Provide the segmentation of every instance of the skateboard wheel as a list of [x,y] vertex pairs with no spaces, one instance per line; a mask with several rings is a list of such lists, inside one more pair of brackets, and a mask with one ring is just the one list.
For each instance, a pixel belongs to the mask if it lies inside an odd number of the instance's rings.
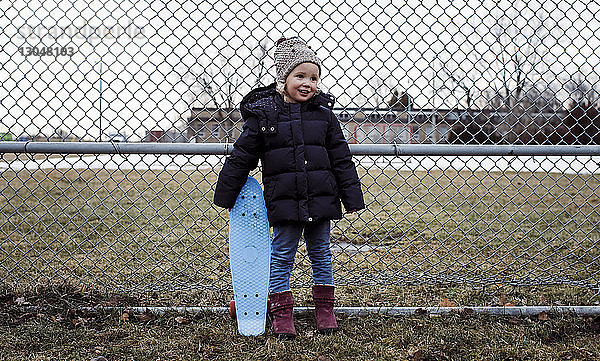
[[230,303],[230,317],[232,318],[236,318],[236,311],[235,304],[235,300],[231,300]]

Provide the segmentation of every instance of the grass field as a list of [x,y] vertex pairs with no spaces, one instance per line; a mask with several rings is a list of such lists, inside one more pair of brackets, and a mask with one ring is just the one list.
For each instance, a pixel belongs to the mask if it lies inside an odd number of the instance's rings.
[[[1,359],[91,359],[100,355],[112,359],[296,359],[523,360],[599,360],[599,318],[578,318],[567,315],[552,315],[546,318],[501,318],[473,315],[393,317],[342,317],[343,332],[333,336],[315,335],[313,318],[305,315],[298,320],[299,340],[284,343],[268,335],[250,340],[236,336],[235,325],[226,315],[172,315],[133,315],[124,318],[122,313],[81,314],[76,307],[102,304],[122,306],[226,306],[231,296],[227,247],[227,212],[211,205],[218,169],[193,171],[83,170],[12,170],[0,172],[0,277],[3,289],[0,332],[5,335],[0,342]],[[527,305],[597,305],[599,300],[600,180],[596,175],[440,170],[407,172],[375,167],[359,170],[368,207],[333,224],[332,239],[338,306],[435,306],[448,303],[464,306]],[[297,305],[309,305],[310,264],[302,245],[293,275]]]
[[[336,281],[341,285],[366,285],[370,286],[431,284],[468,287],[488,290],[497,286],[563,284],[598,289],[600,228],[600,180],[596,175],[442,170],[407,172],[376,166],[359,170],[368,208],[334,223],[332,233]],[[228,289],[230,284],[227,250],[227,212],[211,204],[218,169],[187,171],[57,169],[5,171],[0,174],[0,280],[16,286],[40,282],[65,281],[132,291],[171,291],[179,289]],[[310,285],[310,265],[302,246],[294,273],[296,286]]]

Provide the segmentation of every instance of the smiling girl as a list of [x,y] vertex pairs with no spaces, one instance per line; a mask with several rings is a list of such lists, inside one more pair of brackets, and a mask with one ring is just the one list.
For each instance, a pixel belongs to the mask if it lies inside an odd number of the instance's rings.
[[323,334],[338,330],[337,321],[333,312],[334,291],[330,245],[330,220],[342,218],[342,202],[347,214],[365,208],[360,182],[348,146],[333,110],[334,98],[319,91],[321,63],[314,52],[299,38],[288,39],[282,38],[275,45],[276,82],[268,86],[255,89],[243,98],[240,109],[244,123],[242,133],[235,143],[233,152],[226,160],[218,178],[214,199],[216,205],[231,209],[251,170],[256,168],[260,158],[263,171],[264,192],[269,222],[273,229],[270,278],[270,301],[275,336],[296,337],[293,319],[293,299],[290,284],[290,277],[300,237],[304,235],[313,273],[313,293],[317,330]]

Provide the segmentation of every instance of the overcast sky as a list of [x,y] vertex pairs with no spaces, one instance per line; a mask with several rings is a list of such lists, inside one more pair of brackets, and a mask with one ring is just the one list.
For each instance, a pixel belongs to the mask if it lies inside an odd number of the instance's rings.
[[[452,75],[476,95],[487,89],[497,89],[515,80],[515,65],[509,59],[521,59],[531,81],[552,85],[558,89],[557,97],[566,98],[566,90],[560,88],[568,79],[581,73],[593,83],[597,83],[600,48],[600,5],[595,1],[401,1],[362,0],[281,1],[261,0],[248,4],[244,1],[21,1],[3,1],[0,16],[0,82],[0,132],[8,130],[15,134],[49,134],[60,126],[80,136],[97,137],[101,126],[104,134],[122,132],[137,140],[148,130],[172,128],[188,116],[190,107],[214,106],[211,93],[220,105],[230,92],[234,106],[259,79],[260,43],[267,45],[266,67],[259,81],[264,85],[273,81],[273,43],[280,37],[298,35],[309,43],[323,61],[322,87],[338,98],[338,106],[373,106],[384,104],[392,88],[407,91],[415,100],[416,106],[430,108],[465,107],[467,94],[451,80]],[[74,55],[22,56],[19,47],[72,47]],[[209,93],[201,83],[205,81],[210,87]]]

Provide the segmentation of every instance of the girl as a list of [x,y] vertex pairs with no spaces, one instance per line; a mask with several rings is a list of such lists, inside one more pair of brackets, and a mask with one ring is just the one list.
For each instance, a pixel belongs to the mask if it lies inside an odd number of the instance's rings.
[[342,218],[341,202],[348,213],[364,208],[363,196],[356,169],[338,121],[332,111],[334,100],[332,95],[321,93],[318,87],[321,73],[321,63],[314,52],[299,38],[282,39],[277,42],[275,51],[276,83],[255,89],[242,99],[240,110],[244,123],[242,133],[235,143],[233,152],[226,160],[218,178],[214,199],[216,205],[231,209],[250,171],[257,167],[259,158],[262,164],[265,201],[270,224],[273,228],[270,280],[270,301],[275,335],[293,338],[296,334],[293,319],[293,299],[290,287],[290,277],[300,237],[303,233],[312,267],[314,284],[313,291],[317,329],[322,333],[337,331],[337,322],[333,312],[334,294],[330,245],[330,220]]

